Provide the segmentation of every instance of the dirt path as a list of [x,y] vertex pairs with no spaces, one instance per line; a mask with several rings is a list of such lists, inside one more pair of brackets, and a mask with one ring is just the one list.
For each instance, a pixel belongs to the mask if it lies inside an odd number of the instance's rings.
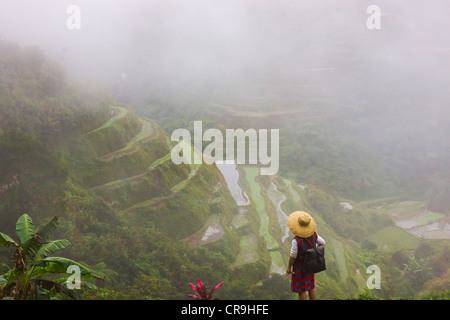
[[141,122],[142,126],[141,131],[134,137],[128,142],[126,146],[120,149],[106,155],[100,158],[101,160],[106,161],[110,161],[116,157],[119,157],[137,152],[141,149],[136,143],[147,140],[153,140],[159,136],[159,131],[155,129],[151,121],[139,117],[139,121]]
[[123,118],[128,112],[128,110],[124,107],[120,106],[112,105],[110,109],[114,111],[114,115],[111,118],[111,119],[106,122],[101,126],[87,133],[87,134],[91,134],[95,132],[99,131],[105,128],[110,126],[111,124],[119,119]]

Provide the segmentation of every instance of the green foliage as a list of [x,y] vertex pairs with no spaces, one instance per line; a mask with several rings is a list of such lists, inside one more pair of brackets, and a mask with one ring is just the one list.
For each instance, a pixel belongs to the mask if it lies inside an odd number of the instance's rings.
[[374,290],[366,289],[367,290],[357,295],[354,299],[357,300],[380,300],[380,299],[375,297],[373,291]]
[[39,299],[50,299],[60,292],[64,293],[73,298],[76,295],[68,289],[65,284],[60,281],[67,278],[63,278],[57,281],[44,278],[49,274],[66,274],[69,266],[75,265],[79,267],[81,277],[88,279],[95,275],[93,271],[81,264],[70,259],[59,257],[49,257],[55,252],[65,248],[72,244],[66,240],[57,240],[49,241],[48,236],[56,227],[59,220],[55,217],[39,228],[36,228],[30,216],[24,214],[18,218],[16,226],[16,234],[18,241],[17,243],[10,237],[0,232],[0,243],[8,247],[13,245],[15,249],[14,256],[14,267],[0,277],[0,299],[12,297],[16,300]]
[[252,287],[252,290],[255,296],[255,299],[282,300],[291,300],[297,298],[289,289],[290,287],[290,278],[282,275],[273,275],[273,276],[263,281],[260,285]]
[[106,110],[100,106],[106,107],[105,101],[111,100],[109,94],[98,85],[82,86],[69,84],[66,79],[65,73],[61,66],[51,61],[36,47],[21,47],[16,44],[0,40],[0,59],[2,67],[2,75],[0,79],[0,130],[18,128],[49,143],[53,144],[62,139],[70,136],[75,132],[85,130],[87,122],[92,121],[91,125],[95,124],[99,119],[107,116]]
[[35,215],[38,211],[47,213],[47,217],[53,215],[60,211],[62,203],[62,186],[68,174],[66,169],[62,164],[55,153],[39,140],[19,130],[7,130],[0,137],[0,197],[1,201],[0,208],[5,216],[0,225],[4,229],[11,230],[14,222],[23,211]]
[[443,290],[441,291],[435,290],[428,293],[424,294],[419,297],[419,299],[424,300],[450,300],[450,289],[446,289],[448,290]]
[[[115,116],[105,125],[90,132],[86,135],[88,143],[98,156],[104,155],[125,147],[128,141],[134,137],[142,129],[142,125],[131,111],[122,110],[120,114]],[[115,108],[111,110],[118,110]]]

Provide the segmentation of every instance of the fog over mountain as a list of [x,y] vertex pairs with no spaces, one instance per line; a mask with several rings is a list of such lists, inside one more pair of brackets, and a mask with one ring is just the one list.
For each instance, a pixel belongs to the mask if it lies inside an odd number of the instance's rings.
[[[450,10],[448,2],[442,0],[422,1],[377,1],[371,2],[350,0],[336,1],[273,1],[231,0],[155,1],[121,0],[69,1],[41,0],[37,1],[5,0],[0,3],[0,33],[5,39],[28,45],[36,45],[64,64],[75,75],[110,80],[125,72],[129,77],[144,77],[155,80],[163,78],[171,81],[214,80],[234,76],[248,75],[257,72],[275,73],[281,69],[288,69],[293,77],[298,68],[331,68],[336,60],[348,55],[358,59],[376,59],[370,54],[377,54],[377,60],[367,60],[367,67],[357,75],[371,82],[407,80],[413,85],[418,84],[436,88],[444,80],[448,80],[449,23],[447,17]],[[365,24],[370,15],[366,11],[370,4],[378,5],[381,10],[381,30],[369,30]],[[80,29],[69,30],[66,24],[71,14],[66,11],[71,4],[80,8]],[[389,58],[379,59],[386,53],[390,53]]]
[[[433,122],[435,130],[429,133],[444,139],[438,141],[433,137],[426,143],[435,143],[440,150],[448,149],[448,136],[450,68],[450,23],[448,19],[450,4],[443,0],[421,1],[359,1],[355,0],[287,1],[225,0],[157,1],[122,0],[108,1],[3,0],[0,5],[0,35],[5,39],[27,45],[36,45],[52,58],[64,65],[70,76],[102,81],[117,90],[117,82],[124,81],[133,89],[128,93],[133,103],[138,95],[143,106],[156,89],[169,95],[189,91],[211,100],[230,99],[250,105],[260,104],[263,109],[299,109],[299,101],[319,99],[333,110],[353,110],[356,100],[359,107],[363,107],[371,121],[395,119],[419,127],[426,121]],[[371,30],[368,26],[372,13],[368,9],[371,4],[380,8],[380,29]],[[72,21],[73,12],[68,10],[72,4],[79,8],[79,29],[69,29],[68,22]],[[201,108],[211,108],[213,103],[209,102]],[[368,137],[370,143],[379,138]],[[424,135],[412,132],[411,137]]]

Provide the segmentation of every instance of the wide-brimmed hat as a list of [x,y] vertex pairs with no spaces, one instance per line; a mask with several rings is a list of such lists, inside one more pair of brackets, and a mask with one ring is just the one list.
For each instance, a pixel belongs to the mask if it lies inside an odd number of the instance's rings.
[[316,229],[316,223],[312,216],[306,212],[300,211],[295,211],[289,215],[287,222],[289,228],[294,235],[304,238],[307,238],[313,235]]

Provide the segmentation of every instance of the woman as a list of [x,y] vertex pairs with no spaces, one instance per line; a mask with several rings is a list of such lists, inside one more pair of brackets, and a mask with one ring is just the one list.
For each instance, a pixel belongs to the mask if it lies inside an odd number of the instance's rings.
[[310,301],[316,299],[315,286],[315,275],[302,272],[301,268],[303,261],[303,252],[313,247],[313,245],[324,245],[325,241],[315,232],[316,228],[316,224],[313,218],[308,213],[301,211],[295,211],[288,218],[288,227],[295,236],[292,241],[292,244],[287,272],[288,274],[292,274],[291,279],[291,291],[299,293],[299,300],[306,300],[306,292],[308,292]]

